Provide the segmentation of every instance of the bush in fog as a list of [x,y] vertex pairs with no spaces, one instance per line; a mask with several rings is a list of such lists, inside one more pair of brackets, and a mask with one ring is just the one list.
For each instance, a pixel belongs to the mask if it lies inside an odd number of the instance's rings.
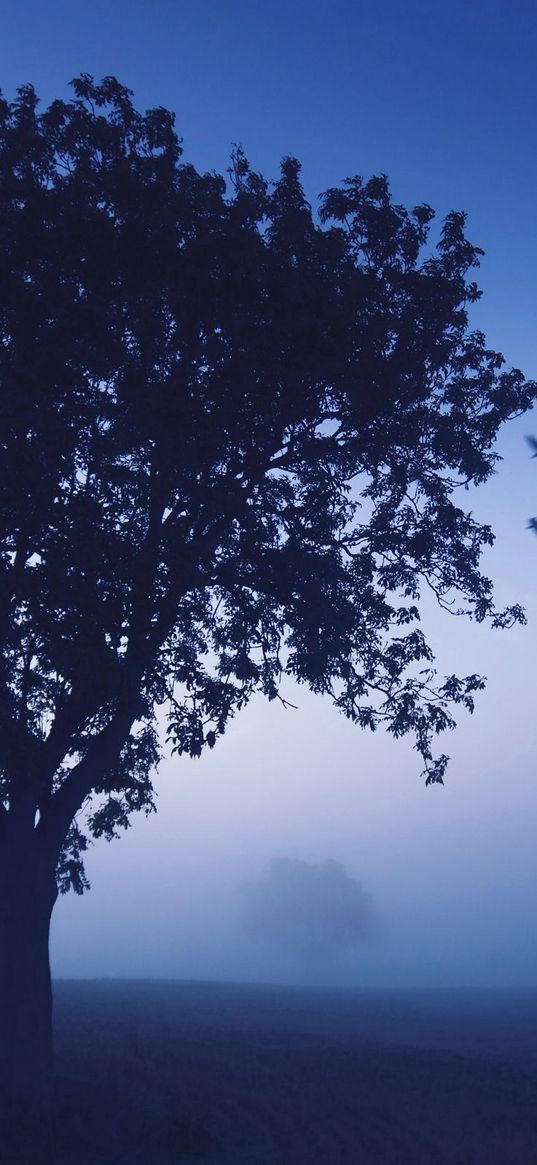
[[303,958],[324,958],[355,947],[370,934],[372,918],[371,897],[363,888],[360,882],[350,877],[342,865],[331,859],[319,865],[298,859],[281,858],[271,861],[267,875],[258,881],[245,884],[241,887],[244,903],[243,928],[250,937],[264,941]]

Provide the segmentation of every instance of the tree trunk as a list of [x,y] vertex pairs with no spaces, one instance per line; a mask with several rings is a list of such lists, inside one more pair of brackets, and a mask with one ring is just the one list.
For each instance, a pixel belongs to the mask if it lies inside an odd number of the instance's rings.
[[0,1160],[18,1165],[49,1165],[52,1159],[52,996],[48,945],[51,914],[57,894],[54,872],[45,871],[29,853],[18,847],[15,857],[4,849],[0,856],[0,1144],[3,1138],[5,1148]]

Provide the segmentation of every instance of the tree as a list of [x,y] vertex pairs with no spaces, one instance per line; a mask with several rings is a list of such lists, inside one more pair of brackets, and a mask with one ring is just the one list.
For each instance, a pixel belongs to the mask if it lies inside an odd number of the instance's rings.
[[354,948],[370,935],[372,921],[371,896],[365,892],[360,882],[350,877],[340,863],[331,859],[319,865],[296,859],[282,858],[271,861],[268,876],[255,882],[247,883],[241,888],[245,901],[243,920],[244,931],[251,937],[267,942],[307,961],[323,962],[337,954]]
[[485,481],[495,468],[494,438],[501,423],[531,406],[537,389],[469,328],[467,310],[480,293],[469,275],[481,252],[465,238],[463,213],[448,214],[434,248],[428,240],[434,211],[426,204],[409,211],[392,201],[386,177],[352,178],[322,195],[318,217],[305,199],[297,160],[287,157],[274,184],[251,170],[241,148],[234,149],[228,180],[183,162],[172,114],[159,107],[140,115],[123,85],[83,75],[73,82],[74,97],[41,111],[29,84],[0,106],[1,551],[0,792],[0,1087],[37,1108],[47,1102],[51,1057],[51,995],[47,945],[50,916],[58,890],[85,888],[83,853],[89,836],[112,838],[133,812],[153,810],[152,776],[160,754],[154,711],[166,704],[171,746],[194,758],[218,739],[255,690],[277,700],[285,673],[332,699],[346,717],[372,730],[382,721],[395,737],[413,732],[429,783],[442,780],[446,757],[433,758],[432,737],[453,724],[451,705],[471,707],[481,676],[436,678],[431,650],[418,624],[420,588],[431,588],[441,605],[502,627],[524,617],[519,607],[496,611],[490,582],[479,571],[480,551],[494,536],[457,502],[464,486]]

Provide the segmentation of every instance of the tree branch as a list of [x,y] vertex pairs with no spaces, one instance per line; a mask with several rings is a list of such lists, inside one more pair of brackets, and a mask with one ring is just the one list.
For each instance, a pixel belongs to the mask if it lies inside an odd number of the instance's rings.
[[36,840],[43,857],[49,862],[56,863],[62,845],[71,823],[103,773],[115,764],[138,713],[133,701],[130,705],[123,707],[103,730],[92,740],[84,757],[69,773],[60,787],[47,804],[36,827]]

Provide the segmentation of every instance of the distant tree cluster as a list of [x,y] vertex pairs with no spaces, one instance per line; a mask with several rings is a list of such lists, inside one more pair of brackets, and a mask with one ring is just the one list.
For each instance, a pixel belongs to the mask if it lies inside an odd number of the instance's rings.
[[371,935],[373,919],[371,895],[364,890],[360,882],[350,877],[342,865],[332,859],[319,864],[296,859],[280,858],[271,861],[267,877],[241,886],[244,903],[242,925],[247,935],[306,960],[320,961],[355,948]]

